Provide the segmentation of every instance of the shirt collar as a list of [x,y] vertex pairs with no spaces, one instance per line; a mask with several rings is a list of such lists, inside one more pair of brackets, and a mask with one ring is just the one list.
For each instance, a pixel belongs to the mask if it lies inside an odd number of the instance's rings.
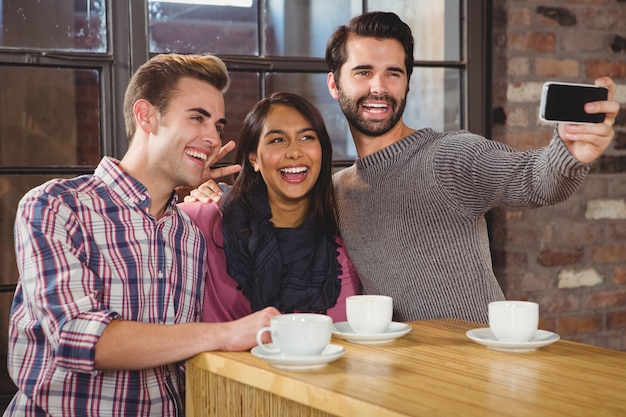
[[[131,207],[138,207],[146,211],[150,208],[151,199],[146,187],[140,182],[119,167],[119,160],[109,157],[104,157],[96,169],[94,175],[102,180],[113,192],[117,194]],[[168,203],[168,210],[175,207],[178,199],[177,195],[174,191]]]

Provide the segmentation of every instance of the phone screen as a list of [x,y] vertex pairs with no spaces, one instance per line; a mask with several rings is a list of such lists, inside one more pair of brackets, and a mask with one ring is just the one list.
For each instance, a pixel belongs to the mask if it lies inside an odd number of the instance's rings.
[[606,100],[608,96],[608,89],[589,85],[546,83],[542,97],[541,116],[544,120],[549,121],[591,123],[600,123],[604,121],[605,113],[589,114],[584,111],[584,107],[585,103],[595,101]]

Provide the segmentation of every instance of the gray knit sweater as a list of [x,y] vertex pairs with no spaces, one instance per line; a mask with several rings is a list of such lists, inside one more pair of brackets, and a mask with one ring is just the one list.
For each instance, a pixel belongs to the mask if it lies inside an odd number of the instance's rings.
[[556,134],[548,146],[538,150],[518,152],[503,144],[463,131],[442,133],[424,128],[375,153],[356,160],[354,165],[335,174],[339,211],[339,225],[350,257],[357,269],[366,293],[390,295],[394,300],[394,320],[407,321],[451,317],[482,323],[488,323],[487,303],[505,298],[493,272],[486,224],[484,213],[497,206],[539,207],[563,202],[576,190],[589,170],[589,164],[580,163],[572,156]]

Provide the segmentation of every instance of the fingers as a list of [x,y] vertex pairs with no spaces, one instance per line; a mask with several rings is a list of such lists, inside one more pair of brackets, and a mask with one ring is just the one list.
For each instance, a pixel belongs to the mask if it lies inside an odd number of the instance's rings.
[[560,126],[559,135],[565,140],[577,142],[585,142],[595,146],[601,149],[605,149],[608,144],[613,138],[614,134],[610,124],[605,122],[606,123],[588,124],[567,124]]
[[192,190],[189,195],[185,198],[184,202],[193,202],[197,201],[203,203],[208,203],[212,201],[219,202],[221,196],[210,192],[202,191],[201,188],[206,188],[203,183],[198,189]]
[[236,145],[234,141],[231,140],[222,146],[210,161],[209,165],[211,165],[220,160],[235,148]]
[[223,193],[221,189],[217,183],[213,180],[209,180],[202,184],[195,190],[191,191],[190,195],[195,198],[199,201],[205,203],[212,201],[219,202]]
[[590,113],[605,113],[606,115],[604,122],[610,126],[613,125],[618,113],[620,110],[620,104],[612,99],[616,91],[616,85],[610,77],[601,77],[595,80],[595,85],[609,88],[608,89],[608,99],[605,101],[599,101],[586,103],[585,108],[585,112]]
[[210,167],[225,156],[234,149],[236,145],[234,141],[231,140],[220,148],[212,157],[208,160],[207,167],[203,173],[203,181],[220,178],[237,173],[241,170],[241,166],[238,164],[236,164],[229,166],[212,169]]
[[241,169],[241,165],[237,164],[233,165],[212,169],[210,171],[210,177],[211,179],[215,179],[223,177],[234,174],[240,171]]
[[613,80],[609,77],[600,77],[594,81],[594,84],[598,86],[607,87],[609,91],[608,94],[608,100],[612,100],[614,96],[616,88],[616,85]]

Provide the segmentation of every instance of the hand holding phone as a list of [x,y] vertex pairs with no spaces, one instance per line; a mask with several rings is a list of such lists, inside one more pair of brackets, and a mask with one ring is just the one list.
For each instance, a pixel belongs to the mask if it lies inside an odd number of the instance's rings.
[[578,123],[585,124],[602,123],[605,117],[605,113],[600,113],[590,114],[585,112],[584,107],[585,103],[596,101],[603,101],[608,99],[608,88],[587,84],[562,83],[554,82],[547,82],[543,85],[542,92],[540,110],[540,119],[547,122],[554,123]]

